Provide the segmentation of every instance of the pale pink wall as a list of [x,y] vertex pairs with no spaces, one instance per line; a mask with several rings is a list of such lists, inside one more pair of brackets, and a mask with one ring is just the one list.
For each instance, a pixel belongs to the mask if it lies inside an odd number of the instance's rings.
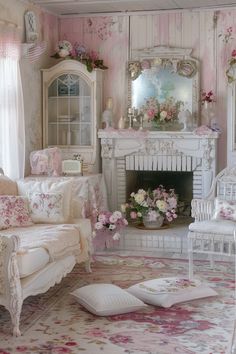
[[104,64],[110,68],[104,72],[104,100],[103,104],[104,108],[107,97],[113,97],[115,121],[117,121],[121,115],[125,113],[126,107],[126,98],[124,94],[126,87],[126,63],[128,59],[128,17],[120,16],[116,17],[101,17],[81,18],[61,19],[59,23],[59,35],[60,39],[68,39],[72,44],[77,43],[85,45],[90,50],[94,50],[98,52],[100,58],[104,60]]
[[[101,57],[109,68],[105,73],[104,96],[104,103],[107,96],[112,96],[115,104],[115,120],[118,121],[120,115],[126,113],[127,101],[127,62],[130,50],[140,48],[150,47],[159,45],[189,48],[193,49],[192,55],[200,60],[201,73],[200,71],[201,88],[207,91],[213,90],[216,95],[217,114],[216,119],[222,130],[218,150],[218,170],[222,169],[226,165],[227,105],[227,83],[225,73],[232,49],[236,46],[236,9],[217,11],[188,11],[157,14],[107,17],[68,18],[59,20],[59,38],[82,44],[91,49],[99,51]],[[229,26],[233,26],[233,39],[226,44],[223,40],[223,36],[219,37]]]

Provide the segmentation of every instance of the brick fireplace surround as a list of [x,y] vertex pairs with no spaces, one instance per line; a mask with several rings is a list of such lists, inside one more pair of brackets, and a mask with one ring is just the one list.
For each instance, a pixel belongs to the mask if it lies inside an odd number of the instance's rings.
[[216,173],[216,150],[218,133],[212,132],[206,135],[198,135],[193,132],[169,131],[138,131],[131,129],[117,130],[110,128],[98,131],[98,136],[101,140],[102,169],[107,187],[109,206],[111,210],[120,209],[120,205],[127,201],[126,191],[127,187],[126,171],[158,171],[193,172],[193,181],[192,186],[193,198],[199,198],[204,197],[208,193],[213,179]]

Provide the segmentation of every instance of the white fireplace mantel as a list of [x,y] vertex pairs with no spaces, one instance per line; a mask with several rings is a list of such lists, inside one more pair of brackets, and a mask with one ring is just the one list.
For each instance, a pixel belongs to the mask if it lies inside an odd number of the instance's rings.
[[213,179],[216,173],[216,152],[218,133],[210,131],[207,135],[198,135],[192,132],[170,131],[138,131],[131,129],[117,130],[110,128],[98,131],[98,136],[101,140],[101,150],[103,173],[107,187],[109,204],[111,210],[120,209],[120,205],[126,202],[126,170],[153,171],[184,171],[193,172],[193,198],[199,198],[204,197],[209,191]]

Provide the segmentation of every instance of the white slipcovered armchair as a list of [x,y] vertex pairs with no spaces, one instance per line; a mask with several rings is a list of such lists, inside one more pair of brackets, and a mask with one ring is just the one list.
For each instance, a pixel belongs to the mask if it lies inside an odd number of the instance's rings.
[[205,254],[209,255],[212,269],[214,265],[213,255],[229,256],[233,256],[235,253],[236,223],[236,166],[226,168],[219,173],[215,178],[208,196],[204,199],[193,199],[191,204],[192,208],[192,215],[195,219],[195,221],[189,225],[188,240],[189,266],[189,277],[193,278],[193,254]]

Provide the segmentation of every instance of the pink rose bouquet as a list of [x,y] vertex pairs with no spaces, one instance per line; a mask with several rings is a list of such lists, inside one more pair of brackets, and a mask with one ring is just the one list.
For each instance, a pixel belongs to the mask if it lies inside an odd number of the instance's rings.
[[94,230],[94,235],[101,231],[103,232],[107,232],[107,231],[111,233],[113,240],[118,240],[120,237],[120,233],[119,233],[124,227],[128,225],[126,218],[125,219],[120,211],[108,212],[110,211],[106,211],[99,213],[97,216],[97,221],[94,226],[95,232]]

